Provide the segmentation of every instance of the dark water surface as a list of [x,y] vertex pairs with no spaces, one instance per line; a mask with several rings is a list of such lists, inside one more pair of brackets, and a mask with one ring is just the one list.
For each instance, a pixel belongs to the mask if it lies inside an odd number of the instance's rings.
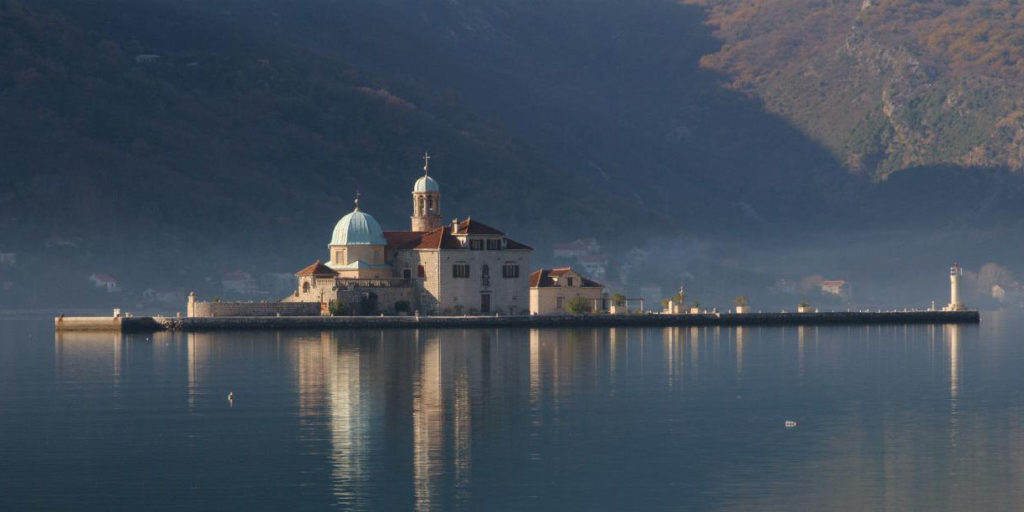
[[135,335],[53,333],[51,318],[0,318],[0,510],[639,510],[1021,510],[1024,499],[1024,317],[986,313],[980,326],[876,326],[868,327],[268,332]]

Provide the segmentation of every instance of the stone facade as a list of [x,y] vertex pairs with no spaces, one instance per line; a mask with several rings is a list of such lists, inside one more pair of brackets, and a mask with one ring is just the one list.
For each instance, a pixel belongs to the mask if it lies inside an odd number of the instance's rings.
[[425,174],[414,183],[411,231],[382,231],[372,216],[359,210],[357,199],[355,210],[338,221],[330,247],[330,260],[325,264],[318,262],[298,272],[298,289],[284,301],[329,303],[332,299],[348,305],[371,293],[377,296],[380,312],[394,312],[397,304],[426,315],[526,314],[529,310],[529,271],[531,248],[507,238],[503,232],[472,219],[455,220],[449,225],[441,225],[441,194],[437,182],[426,174],[430,166],[424,165]]
[[[530,251],[526,250],[477,251],[473,250],[449,250],[439,252],[436,259],[439,263],[437,287],[428,293],[437,299],[437,312],[441,314],[455,313],[480,314],[494,313],[507,314],[525,314],[528,310],[529,286],[528,275]],[[455,265],[469,265],[469,277],[456,277]],[[518,277],[503,277],[506,263],[519,270],[509,275]]]
[[538,270],[531,274],[529,291],[530,305],[530,314],[539,315],[566,314],[566,308],[570,301],[578,297],[582,298],[587,301],[587,311],[592,312],[600,312],[606,309],[603,285],[586,278],[570,267]]

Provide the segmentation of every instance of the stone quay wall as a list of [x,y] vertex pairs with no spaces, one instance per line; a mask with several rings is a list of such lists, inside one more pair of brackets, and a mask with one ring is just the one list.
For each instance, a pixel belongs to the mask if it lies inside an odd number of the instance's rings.
[[152,332],[166,329],[166,322],[161,319],[149,317],[62,317],[54,317],[55,332],[69,331],[116,332]]
[[893,324],[971,324],[981,322],[978,311],[921,311],[907,312],[778,313],[718,314],[692,314],[670,315],[664,314],[549,316],[465,316],[461,317],[425,316],[327,317],[231,317],[175,318],[162,319],[164,329],[195,331],[261,329],[273,330],[284,329],[407,328],[486,328],[509,327],[536,328],[639,327],[740,326],[854,325]]
[[320,315],[321,304],[317,302],[215,302],[197,301],[189,305],[189,317],[207,318],[224,317],[267,317],[288,316],[293,317],[300,316],[304,317]]
[[[89,331],[148,332],[163,330],[202,331],[259,329],[272,330],[296,329],[401,328],[576,328],[629,327],[750,326],[875,325],[890,324],[977,324],[981,319],[978,311],[857,312],[833,313],[787,313],[707,314],[636,314],[614,315],[603,314],[572,316],[404,316],[351,316],[347,317],[299,316],[277,316],[273,306],[263,309],[253,309],[250,303],[242,303],[250,306],[241,312],[264,314],[243,316],[160,317],[109,318],[105,317],[58,317],[53,320],[57,331]],[[284,303],[302,304],[319,314],[319,303]],[[283,303],[262,303],[274,305]]]

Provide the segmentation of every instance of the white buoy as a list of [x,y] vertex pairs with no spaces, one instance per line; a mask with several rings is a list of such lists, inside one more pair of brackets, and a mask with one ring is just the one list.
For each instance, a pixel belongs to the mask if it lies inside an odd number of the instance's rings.
[[789,429],[794,428],[797,426],[797,422],[792,420],[786,420],[784,423],[785,428]]
[[230,390],[227,396],[227,399],[229,403],[229,404],[233,406],[233,392],[231,391]]

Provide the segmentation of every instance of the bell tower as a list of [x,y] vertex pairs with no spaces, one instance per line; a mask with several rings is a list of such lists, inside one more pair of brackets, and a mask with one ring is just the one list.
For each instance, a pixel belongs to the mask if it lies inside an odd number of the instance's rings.
[[424,175],[415,182],[413,193],[413,214],[411,218],[411,230],[420,232],[429,231],[438,228],[441,224],[441,196],[438,183],[429,174],[430,154],[424,154]]

